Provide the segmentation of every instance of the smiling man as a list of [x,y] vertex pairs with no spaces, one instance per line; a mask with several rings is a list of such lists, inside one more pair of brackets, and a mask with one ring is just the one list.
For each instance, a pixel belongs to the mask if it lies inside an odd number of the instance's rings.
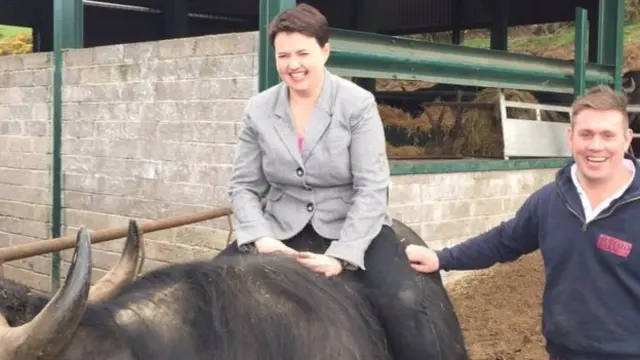
[[544,260],[546,280],[543,301],[543,330],[551,360],[617,360],[640,359],[640,179],[636,160],[626,154],[632,139],[626,111],[627,99],[605,86],[597,86],[572,104],[572,122],[568,132],[568,140],[574,160],[558,171],[554,181],[538,190],[528,198],[513,218],[484,233],[453,247],[435,251],[419,246],[407,246],[406,253],[415,270],[425,272],[482,269],[498,263],[513,261],[540,248]]

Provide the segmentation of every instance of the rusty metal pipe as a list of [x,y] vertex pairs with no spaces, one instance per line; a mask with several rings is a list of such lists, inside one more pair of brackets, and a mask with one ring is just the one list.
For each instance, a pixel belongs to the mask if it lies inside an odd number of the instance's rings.
[[[76,243],[76,234],[58,238],[36,241],[26,244],[0,248],[0,264],[10,261],[69,249],[74,247]],[[233,213],[231,208],[218,208],[198,213],[178,216],[159,220],[147,221],[139,227],[144,234],[195,223],[231,215]],[[128,227],[114,228],[90,232],[92,244],[123,238],[127,235]]]

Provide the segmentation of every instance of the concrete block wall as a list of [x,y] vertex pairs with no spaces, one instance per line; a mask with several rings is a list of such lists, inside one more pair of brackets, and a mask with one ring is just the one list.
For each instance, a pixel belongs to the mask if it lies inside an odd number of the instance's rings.
[[[197,212],[228,205],[227,186],[234,146],[246,101],[257,92],[257,33],[240,33],[153,42],[127,44],[74,50],[65,54],[64,62],[63,115],[64,213],[65,233],[72,233],[83,225],[95,229],[126,226],[128,218],[143,219],[157,219]],[[149,234],[145,236],[146,259],[145,271],[169,263],[212,257],[226,244],[229,228],[228,219],[223,218]],[[108,269],[118,258],[123,240],[95,245],[94,262],[97,269]],[[103,275],[104,271],[95,271],[94,280]],[[68,250],[62,258],[70,260],[72,253]],[[61,271],[66,274],[66,262]]]
[[[240,33],[70,50],[64,54],[63,65],[63,234],[72,236],[81,225],[94,230],[125,226],[129,218],[148,220],[186,214],[229,205],[226,191],[234,145],[246,100],[257,92],[257,33]],[[0,247],[49,238],[51,195],[50,191],[51,89],[51,53],[0,58],[0,239]],[[211,257],[226,244],[229,226],[226,218],[215,220],[149,234],[145,236],[146,254],[145,271],[171,262]],[[41,256],[5,264],[6,274],[41,290],[49,289],[50,256]],[[124,242],[119,240],[94,245],[94,281],[103,276],[118,258]],[[66,275],[72,250],[63,251],[62,278]]]
[[[435,249],[452,246],[489,230],[493,227],[513,216],[529,195],[554,178],[557,169],[532,169],[528,170],[516,170],[412,175],[392,176],[392,186],[390,190],[390,214],[404,222],[416,231],[429,246]],[[442,272],[446,280],[451,280],[465,274],[463,272]]]
[[520,170],[452,173],[392,176],[392,186],[390,190],[391,203],[390,208],[391,214],[413,228],[431,247],[440,248],[453,245],[468,238],[486,231],[512,216],[530,194],[553,179],[557,170],[553,169]]
[[[0,56],[0,247],[23,244],[49,237],[50,205],[51,201],[50,184],[51,94],[52,72],[50,54],[46,53],[8,56]],[[15,261],[4,267],[5,276],[23,281],[30,286],[39,287],[48,282],[49,266],[48,256],[39,256]]]
[[[129,218],[144,220],[165,218],[229,205],[227,189],[234,146],[247,99],[257,92],[258,38],[255,32],[69,50],[64,54],[63,119],[63,234],[72,236],[81,225],[93,230],[126,226]],[[49,53],[0,57],[0,247],[48,239],[50,226],[51,100],[52,59]],[[450,245],[486,230],[512,214],[528,194],[552,178],[553,170],[519,170],[511,171],[394,176],[391,192],[392,214],[414,228],[435,248]],[[174,262],[212,257],[226,244],[229,228],[226,218],[145,235],[146,254],[145,271]],[[6,276],[23,282],[39,290],[49,290],[50,259],[47,255],[11,262],[4,266]],[[123,245],[123,240],[93,245],[94,282],[115,264]],[[66,275],[72,251],[63,251],[62,278]]]

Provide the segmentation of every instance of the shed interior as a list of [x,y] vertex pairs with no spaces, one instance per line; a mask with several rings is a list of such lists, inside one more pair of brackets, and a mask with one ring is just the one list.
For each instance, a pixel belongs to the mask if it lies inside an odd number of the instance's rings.
[[[306,2],[316,7],[326,15],[332,28],[364,31],[392,35],[401,35],[452,31],[452,43],[461,43],[460,31],[467,29],[492,29],[491,48],[506,50],[507,28],[513,26],[571,21],[575,20],[575,8],[579,6],[588,9],[590,28],[590,42],[597,44],[599,0],[521,0],[515,1],[497,0],[299,0],[298,3]],[[260,0],[111,0],[97,1],[65,0],[64,11],[69,12],[64,18],[82,25],[84,47],[195,36],[233,32],[258,31]],[[51,51],[53,47],[53,26],[54,0],[3,0],[0,4],[0,24],[30,27],[34,32],[34,51]],[[591,47],[590,61],[595,57],[595,45]],[[75,15],[82,17],[82,21],[74,19]],[[262,0],[276,2],[280,0]]]

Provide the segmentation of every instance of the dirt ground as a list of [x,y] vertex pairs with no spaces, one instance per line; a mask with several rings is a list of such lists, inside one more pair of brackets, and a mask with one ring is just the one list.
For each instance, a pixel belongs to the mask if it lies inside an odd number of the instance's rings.
[[471,360],[539,360],[548,358],[544,348],[544,340],[541,334],[541,299],[544,283],[544,275],[541,256],[538,251],[509,264],[499,264],[489,269],[472,272],[447,286],[464,331],[466,344]]

